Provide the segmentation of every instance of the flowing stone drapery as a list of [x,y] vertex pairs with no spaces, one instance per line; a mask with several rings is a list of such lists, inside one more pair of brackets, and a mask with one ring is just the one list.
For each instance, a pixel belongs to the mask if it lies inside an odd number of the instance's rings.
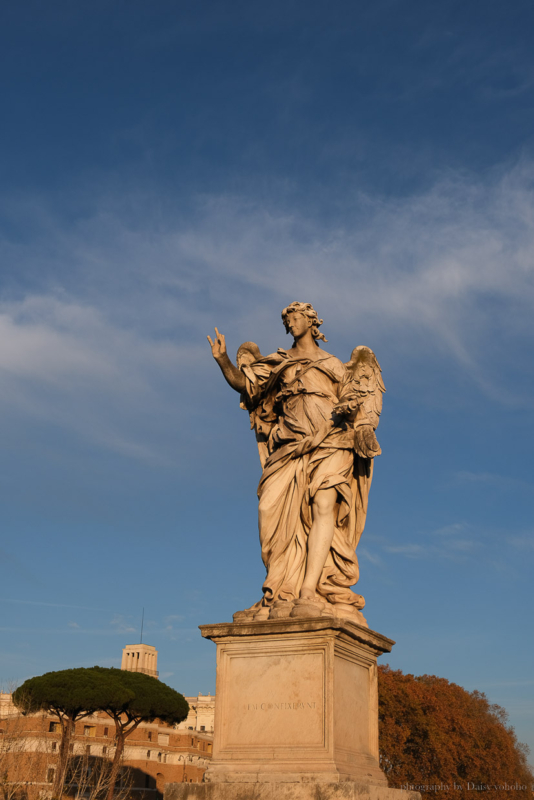
[[294,358],[281,348],[276,353],[243,366],[242,370],[246,378],[246,389],[242,396],[242,406],[248,409],[257,435],[263,474],[258,488],[260,541],[267,576],[263,586],[264,596],[249,612],[282,601],[297,600],[305,576],[308,537],[312,522],[312,504],[318,490],[335,487],[338,497],[335,510],[334,538],[317,587],[317,594],[335,609],[347,613],[347,606],[356,610],[363,607],[364,599],[349,589],[360,577],[355,550],[365,524],[373,460],[359,456],[354,449],[354,427],[343,417],[336,416],[334,409],[352,390],[352,375],[339,359],[324,352],[317,360]]

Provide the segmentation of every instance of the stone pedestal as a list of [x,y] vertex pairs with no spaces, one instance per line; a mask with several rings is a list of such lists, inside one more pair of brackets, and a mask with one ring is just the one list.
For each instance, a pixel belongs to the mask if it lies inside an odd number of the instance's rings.
[[283,619],[245,624],[221,624],[201,626],[202,635],[217,643],[217,695],[214,728],[213,760],[205,775],[204,782],[254,782],[302,779],[325,782],[352,780],[387,786],[387,782],[378,765],[378,707],[376,661],[379,655],[390,650],[394,642],[357,624],[322,617],[307,619]]
[[202,784],[171,784],[166,789],[165,800],[310,800],[351,799],[389,800],[417,794],[388,789],[386,779],[379,766],[378,723],[377,657],[391,650],[394,641],[351,621],[321,617],[309,618],[289,618],[241,623],[225,623],[201,626],[202,635],[217,643],[217,681],[213,757]]

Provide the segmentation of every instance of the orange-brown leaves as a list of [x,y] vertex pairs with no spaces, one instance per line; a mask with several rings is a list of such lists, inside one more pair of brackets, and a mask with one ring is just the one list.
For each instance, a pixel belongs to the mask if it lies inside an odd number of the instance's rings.
[[[414,786],[427,797],[440,794],[447,800],[463,800],[467,797],[483,797],[489,800],[503,800],[531,798],[534,779],[526,760],[526,748],[518,743],[512,728],[508,727],[505,709],[490,704],[483,693],[469,692],[445,679],[427,675],[415,677],[382,665],[379,669],[379,709],[380,763],[392,788],[405,788],[407,784]],[[515,787],[526,786],[525,790]]]

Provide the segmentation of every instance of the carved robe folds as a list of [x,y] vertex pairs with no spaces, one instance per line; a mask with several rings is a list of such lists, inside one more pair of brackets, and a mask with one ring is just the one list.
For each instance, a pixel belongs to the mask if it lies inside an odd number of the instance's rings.
[[[318,490],[335,487],[338,495],[333,541],[316,590],[318,598],[325,601],[324,614],[351,618],[363,625],[365,621],[359,611],[364,605],[364,599],[349,588],[357,582],[359,575],[356,547],[364,528],[374,459],[360,456],[355,448],[354,418],[362,399],[356,397],[361,385],[355,383],[353,372],[337,358],[326,353],[315,360],[292,358],[281,348],[276,354],[240,365],[246,379],[246,390],[242,397],[242,406],[250,411],[252,425],[256,432],[263,472],[259,487],[259,523],[262,557],[267,573],[263,588],[263,599],[245,612],[238,613],[233,619],[245,619],[255,615],[265,618],[267,609],[276,604],[278,609],[285,602],[293,603],[299,596],[306,569],[307,541],[312,522],[312,502]],[[348,406],[352,398],[357,400],[352,410]],[[366,425],[371,426],[371,421],[365,416]]]

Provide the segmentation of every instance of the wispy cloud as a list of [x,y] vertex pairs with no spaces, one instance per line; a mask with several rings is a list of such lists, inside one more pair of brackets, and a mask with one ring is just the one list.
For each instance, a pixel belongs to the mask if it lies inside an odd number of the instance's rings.
[[532,488],[533,485],[524,480],[511,476],[493,473],[483,472],[459,471],[454,476],[455,481],[462,483],[486,485],[493,488],[507,489],[516,488]]
[[41,601],[34,601],[12,598],[0,598],[0,602],[17,604],[55,608],[63,608],[93,611],[103,611],[102,608],[89,607],[77,605],[67,604],[53,603]]
[[484,682],[479,685],[483,688],[496,687],[509,687],[513,688],[518,687],[523,687],[534,686],[534,680],[530,679],[526,679],[522,680],[505,681],[489,682]]
[[507,543],[511,545],[519,550],[528,551],[534,551],[534,533],[526,533],[524,534],[509,536],[506,539]]
[[131,623],[127,621],[127,618],[117,613],[109,623],[115,633],[133,633],[137,631],[137,630]]
[[421,557],[428,554],[429,549],[421,545],[411,543],[413,544],[397,545],[384,545],[383,548],[385,552],[405,555],[409,557]]
[[0,405],[4,414],[24,415],[38,421],[68,429],[102,447],[132,457],[164,463],[168,457],[162,450],[158,451],[148,439],[147,428],[151,427],[154,413],[169,421],[174,412],[167,392],[176,387],[178,397],[177,377],[184,368],[191,367],[195,346],[184,347],[166,340],[157,342],[132,331],[125,331],[108,321],[94,308],[48,296],[32,296],[20,301],[0,304]]
[[15,626],[2,626],[0,631],[12,633],[23,633],[29,635],[58,635],[63,636],[67,633],[76,635],[107,636],[123,636],[125,633],[130,632],[134,629],[123,628],[125,629],[117,628],[113,629],[105,628],[88,628],[67,626],[67,629],[64,627],[55,628]]
[[464,521],[461,521],[444,526],[432,531],[431,535],[436,536],[444,537],[449,536],[455,536],[459,534],[464,534],[467,530],[472,530],[472,526],[468,523]]
[[358,551],[358,557],[361,558],[362,557],[367,560],[374,565],[383,569],[384,565],[383,559],[381,559],[379,555],[374,552],[370,552],[367,548],[359,546]]
[[179,623],[185,621],[185,615],[169,615],[164,618],[164,627],[167,632],[175,631],[179,627]]
[[[463,520],[417,535],[420,541],[400,543],[392,543],[385,538],[378,543],[384,553],[401,555],[410,558],[419,558],[463,560],[475,556],[478,562],[482,557],[496,569],[510,569],[502,557],[503,544],[526,554],[534,551],[534,533],[526,530],[511,534],[509,530],[498,528],[480,528]],[[501,555],[496,558],[496,547]]]
[[[230,343],[253,337],[269,350],[280,344],[280,329],[273,329],[273,314],[298,296],[316,303],[327,329],[350,348],[364,339],[378,349],[386,342],[399,380],[413,384],[413,392],[430,391],[422,366],[432,353],[432,363],[450,371],[453,364],[463,372],[463,379],[499,403],[516,407],[529,404],[520,347],[533,347],[530,320],[534,291],[534,230],[533,165],[527,161],[483,179],[452,173],[440,177],[431,189],[399,199],[357,194],[350,197],[332,223],[319,209],[303,203],[298,212],[285,200],[224,195],[193,199],[187,216],[178,214],[171,198],[162,203],[159,218],[143,213],[152,198],[140,193],[125,210],[114,197],[94,196],[95,211],[76,222],[34,201],[11,206],[9,215],[24,218],[29,238],[22,244],[5,236],[0,242],[0,255],[9,268],[0,307],[0,403],[4,425],[12,415],[27,415],[67,429],[99,446],[136,458],[167,462],[173,449],[166,446],[166,433],[174,427],[178,407],[200,410],[187,388],[192,380],[199,389],[212,373],[204,337],[214,324],[225,325]],[[33,288],[30,295],[24,290],[26,276]]]
[[385,541],[381,546],[384,553],[399,555],[414,559],[449,559],[455,561],[463,561],[471,555],[479,552],[481,547],[480,534],[472,525],[462,521],[447,525],[430,532],[421,537],[422,541],[418,542],[408,542],[400,544],[392,544]]

